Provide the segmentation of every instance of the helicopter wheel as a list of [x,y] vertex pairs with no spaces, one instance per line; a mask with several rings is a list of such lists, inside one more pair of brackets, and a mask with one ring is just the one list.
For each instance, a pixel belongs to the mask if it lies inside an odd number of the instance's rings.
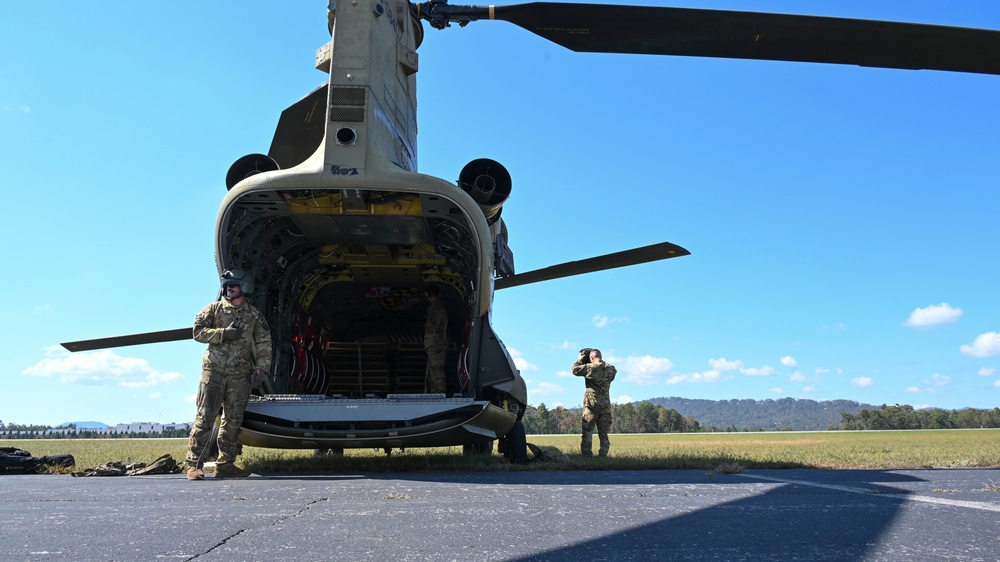
[[517,464],[526,464],[528,460],[527,455],[527,449],[526,434],[524,426],[521,420],[517,420],[512,428],[504,438],[505,443],[504,456],[511,462]]
[[493,445],[494,441],[491,440],[484,443],[477,443],[465,445],[463,447],[463,453],[465,456],[482,455],[492,455],[493,451]]
[[328,448],[326,449],[314,449],[314,456],[323,456],[344,457],[344,448]]

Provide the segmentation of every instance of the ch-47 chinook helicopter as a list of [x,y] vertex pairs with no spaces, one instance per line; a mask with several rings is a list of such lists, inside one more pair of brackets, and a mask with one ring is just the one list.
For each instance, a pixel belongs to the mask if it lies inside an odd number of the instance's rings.
[[[333,39],[317,51],[316,67],[329,75],[325,83],[282,112],[268,153],[248,155],[234,162],[225,179],[228,190],[218,214],[215,245],[218,271],[242,270],[254,304],[269,320],[274,343],[273,369],[261,393],[250,400],[239,440],[260,447],[333,449],[425,447],[463,445],[469,451],[490,451],[495,440],[514,461],[525,458],[524,428],[520,420],[527,402],[526,385],[490,322],[493,290],[686,255],[685,248],[664,243],[516,274],[501,210],[512,189],[511,176],[500,163],[483,158],[465,164],[456,183],[417,173],[415,77],[419,69],[418,48],[424,38],[423,20],[437,30],[485,19],[505,20],[574,51],[742,58],[1000,74],[1000,31],[821,17],[676,8],[542,2],[503,6],[452,6],[441,0],[415,4],[402,0],[347,0],[329,4],[328,25]],[[425,288],[437,286],[449,312],[452,345],[447,357],[448,393],[424,393],[425,356],[422,345]],[[190,328],[62,344],[71,351],[190,339]]]

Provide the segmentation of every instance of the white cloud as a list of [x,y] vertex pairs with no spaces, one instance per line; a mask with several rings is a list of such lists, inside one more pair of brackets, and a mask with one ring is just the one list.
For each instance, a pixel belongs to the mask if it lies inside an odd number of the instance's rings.
[[995,381],[994,380],[993,386],[996,387],[1000,387],[1000,379],[999,379]]
[[982,377],[992,376],[995,374],[996,370],[993,368],[989,368],[983,367],[985,368],[980,368],[978,372],[978,375]]
[[807,393],[811,393],[816,391],[816,387],[814,386],[806,386],[802,388],[802,391]]
[[850,380],[850,383],[860,388],[866,388],[872,386],[874,383],[874,379],[867,377],[857,377]]
[[564,388],[556,384],[545,382],[539,382],[530,390],[529,394],[533,395],[540,395],[545,396],[553,394],[559,394],[565,392]]
[[522,372],[536,372],[539,370],[537,366],[524,359],[522,353],[518,350],[509,346],[507,350],[511,357],[517,369]]
[[922,391],[919,387],[915,386],[911,386],[904,389],[905,394],[906,393],[915,394],[921,393]]
[[743,374],[749,376],[769,376],[774,374],[776,372],[772,367],[764,365],[766,366],[759,368],[741,368],[740,371]]
[[522,372],[537,372],[539,368],[535,365],[530,363],[522,357],[513,357],[514,364],[517,369]]
[[613,318],[609,318],[608,316],[598,313],[593,316],[591,320],[595,327],[600,328],[606,327],[610,323],[626,323],[630,322],[629,317]]
[[657,382],[657,375],[665,374],[673,368],[673,364],[669,359],[653,357],[649,355],[643,356],[629,356],[616,367],[625,374],[624,380],[638,384],[643,385],[653,384]]
[[569,371],[567,370],[560,370],[555,373],[554,376],[559,377],[564,377],[566,378],[575,376]]
[[942,303],[938,305],[932,305],[925,308],[916,308],[910,315],[904,325],[911,327],[919,328],[956,323],[963,313],[960,308],[955,308],[946,303]]
[[22,112],[26,113],[30,113],[32,111],[30,107],[28,106],[22,106]]
[[109,350],[71,354],[58,346],[51,346],[46,351],[46,356],[37,364],[22,371],[22,375],[48,377],[58,377],[60,382],[69,384],[108,385],[135,388],[149,387],[183,378],[179,372],[160,372],[151,367],[145,359],[120,356]]
[[821,368],[816,368],[814,372],[818,375],[829,373],[830,371],[829,369]]
[[701,382],[711,383],[718,382],[723,379],[721,372],[717,370],[710,370],[701,373],[697,372],[684,375],[677,375],[669,378],[665,383],[669,385],[677,384],[686,382],[689,383],[703,383]]
[[724,371],[730,371],[742,368],[743,364],[741,360],[729,361],[723,357],[718,359],[709,359],[708,363],[713,370]]
[[972,345],[964,345],[960,346],[960,351],[964,354],[976,357],[991,357],[1000,355],[1000,333],[991,331],[982,334],[976,337]]
[[936,373],[931,376],[933,384],[940,386],[944,386],[950,384],[951,380],[951,377],[946,376]]
[[197,397],[197,393],[193,394],[191,394],[184,397],[183,400],[185,403],[189,403],[192,404],[196,403]]
[[794,368],[798,366],[797,361],[793,357],[789,356],[784,356],[780,358],[780,362],[785,366],[790,368]]
[[150,394],[150,399],[157,399],[162,397],[162,394],[158,392],[155,392]]
[[788,378],[792,382],[805,382],[809,380],[808,378],[798,371],[796,371]]
[[[565,339],[562,343],[555,345],[552,346],[553,349],[570,349],[571,345],[569,341]],[[572,348],[575,348],[577,346],[573,345],[572,344]]]
[[778,387],[774,387],[769,389],[769,392],[776,394],[784,394],[784,390],[782,388]]
[[617,404],[626,404],[631,403],[636,401],[633,398],[627,395],[621,395],[613,401]]

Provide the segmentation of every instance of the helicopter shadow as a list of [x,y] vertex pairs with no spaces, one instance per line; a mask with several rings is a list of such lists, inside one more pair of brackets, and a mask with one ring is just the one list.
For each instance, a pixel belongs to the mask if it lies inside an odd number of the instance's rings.
[[[745,474],[717,474],[693,470],[669,471],[618,471],[368,475],[375,479],[474,484],[501,484],[516,496],[518,486],[577,487],[577,493],[565,495],[577,503],[566,507],[578,513],[575,521],[561,522],[564,546],[507,560],[525,561],[674,560],[829,560],[848,561],[869,559],[897,519],[907,498],[901,484],[926,482],[918,477],[881,470],[841,471],[795,469],[755,471]],[[609,489],[629,494],[629,499],[608,503]],[[635,517],[635,525],[622,530],[622,520]],[[808,481],[817,485],[797,484],[795,480]],[[590,498],[579,496],[583,486]]]

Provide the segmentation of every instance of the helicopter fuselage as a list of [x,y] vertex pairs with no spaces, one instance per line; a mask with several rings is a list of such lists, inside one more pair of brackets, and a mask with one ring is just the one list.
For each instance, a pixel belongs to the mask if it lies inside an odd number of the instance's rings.
[[[490,325],[494,275],[499,261],[510,263],[500,209],[509,192],[509,177],[500,165],[484,159],[464,172],[460,185],[416,172],[416,51],[422,32],[420,22],[411,16],[408,3],[396,0],[360,0],[337,5],[330,15],[332,41],[317,52],[317,67],[328,72],[328,82],[284,112],[268,155],[251,155],[235,163],[226,181],[230,189],[221,206],[215,228],[218,271],[241,269],[253,276],[256,289],[250,300],[268,318],[274,342],[273,370],[263,392],[249,401],[240,440],[249,445],[284,448],[414,447],[483,444],[507,434],[528,404],[525,385],[509,354]],[[447,393],[426,394],[424,379],[427,361],[423,345],[426,287],[436,285],[448,312]]]

